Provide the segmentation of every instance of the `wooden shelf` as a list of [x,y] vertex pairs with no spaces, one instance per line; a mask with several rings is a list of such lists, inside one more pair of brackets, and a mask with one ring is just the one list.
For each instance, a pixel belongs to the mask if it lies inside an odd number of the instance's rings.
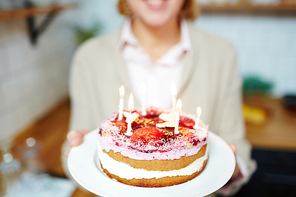
[[233,4],[229,3],[216,3],[204,4],[200,4],[199,7],[202,13],[205,12],[295,12],[296,14],[296,3],[291,3],[271,4],[265,4],[267,5],[259,4],[253,4],[250,2],[241,2]]
[[70,9],[74,9],[78,7],[78,4],[76,3],[68,3],[70,4],[65,4],[59,5],[61,4],[56,4],[45,6],[36,7],[19,9],[3,11],[0,11],[0,21],[6,20],[10,20],[22,18],[32,17],[34,16],[52,13],[58,13],[64,10]]
[[[26,20],[28,27],[29,32],[28,30],[30,40],[32,45],[36,45],[38,38],[41,35],[54,19],[57,14],[62,11],[69,9],[74,9],[78,7],[78,3],[58,4],[54,4],[46,6],[34,6],[32,3],[28,2],[25,7],[26,8],[12,10],[2,11],[0,11],[0,21],[8,20],[21,19],[26,19]],[[40,24],[38,27],[36,24],[36,17],[40,15],[45,15],[44,19]]]

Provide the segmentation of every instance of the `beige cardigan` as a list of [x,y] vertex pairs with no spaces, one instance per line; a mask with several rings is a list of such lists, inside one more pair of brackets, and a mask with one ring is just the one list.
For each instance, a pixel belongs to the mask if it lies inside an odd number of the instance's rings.
[[[192,25],[188,25],[193,53],[187,55],[182,75],[182,82],[180,90],[177,97],[181,99],[183,104],[182,111],[195,115],[197,106],[201,106],[203,113],[201,118],[205,123],[209,125],[209,129],[227,141],[237,145],[237,152],[247,165],[250,172],[253,172],[254,168],[250,159],[250,152],[251,148],[249,144],[245,139],[245,129],[241,109],[242,105],[241,100],[241,83],[236,62],[236,56],[232,45],[227,41],[219,37],[214,36],[192,27]],[[118,43],[121,31],[120,29],[113,33],[105,36],[92,39],[83,44],[77,51],[74,57],[71,70],[70,83],[71,105],[72,103],[71,123],[70,128],[75,130],[82,129],[94,129],[99,127],[102,120],[108,118],[112,112],[118,110],[119,100],[119,95],[118,88],[123,84],[125,87],[127,96],[132,91],[123,57],[118,47]],[[135,108],[139,107],[139,101],[135,101]],[[125,102],[129,98],[125,96]]]

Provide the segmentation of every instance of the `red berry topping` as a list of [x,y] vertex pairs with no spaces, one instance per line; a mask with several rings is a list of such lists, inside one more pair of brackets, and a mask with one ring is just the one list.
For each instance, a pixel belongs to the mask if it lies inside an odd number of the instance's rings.
[[183,141],[189,142],[193,140],[194,136],[191,132],[186,133],[183,137]]
[[179,121],[179,124],[182,126],[189,127],[187,128],[193,129],[193,128],[195,124],[195,122]]
[[126,129],[127,127],[127,123],[123,121],[112,121],[112,123],[116,126],[121,128],[122,129]]
[[189,127],[187,128],[193,129],[194,125],[195,125],[195,121],[190,118],[183,116],[181,116],[180,119],[179,124],[182,126]]
[[139,128],[146,127],[155,127],[156,123],[154,120],[146,119],[138,119],[140,118],[136,119],[132,124],[132,127],[134,130]]
[[154,118],[157,118],[161,113],[161,111],[160,111],[156,108],[151,107],[147,112],[147,115],[144,117],[152,119]]
[[150,143],[148,142],[158,140],[164,138],[164,133],[156,128],[148,127],[145,128],[140,128],[134,131],[132,137],[131,135],[131,140],[132,142],[143,141],[145,143]]
[[191,133],[188,128],[183,127],[179,127],[179,129],[178,129],[181,134],[184,135],[184,136],[189,134],[190,133]]

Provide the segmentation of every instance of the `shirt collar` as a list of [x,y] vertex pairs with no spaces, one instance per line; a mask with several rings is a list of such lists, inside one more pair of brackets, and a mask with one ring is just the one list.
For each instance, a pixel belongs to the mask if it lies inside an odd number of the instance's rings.
[[184,20],[181,20],[181,35],[180,42],[178,43],[170,49],[169,50],[168,52],[157,61],[157,63],[164,65],[173,65],[186,53],[190,53],[191,51],[191,47],[190,36],[186,20],[182,19]]
[[131,27],[131,19],[129,18],[127,18],[124,22],[122,29],[121,35],[119,41],[119,45],[120,49],[123,49],[126,44],[128,44],[134,46],[138,46],[139,44],[137,39],[133,33]]
[[191,52],[191,45],[190,36],[189,32],[188,25],[185,19],[182,19],[181,22],[181,38],[180,42],[182,46],[184,49],[185,50],[189,52],[190,50]]

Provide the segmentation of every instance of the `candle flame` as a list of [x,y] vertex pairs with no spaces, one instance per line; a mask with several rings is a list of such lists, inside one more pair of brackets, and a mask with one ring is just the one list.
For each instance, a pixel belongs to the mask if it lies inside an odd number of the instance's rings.
[[180,99],[178,99],[176,106],[176,111],[180,112],[182,107],[182,103]]
[[119,89],[120,96],[123,97],[124,95],[125,90],[123,84]]
[[176,85],[173,81],[171,84],[171,93],[175,98],[177,94],[177,90]]
[[201,116],[202,112],[201,107],[199,105],[197,108],[197,117],[199,118]]
[[129,110],[132,111],[133,109],[134,102],[133,98],[133,94],[131,93],[129,97]]
[[139,89],[142,94],[145,94],[146,90],[146,85],[143,81],[140,85],[140,88]]

